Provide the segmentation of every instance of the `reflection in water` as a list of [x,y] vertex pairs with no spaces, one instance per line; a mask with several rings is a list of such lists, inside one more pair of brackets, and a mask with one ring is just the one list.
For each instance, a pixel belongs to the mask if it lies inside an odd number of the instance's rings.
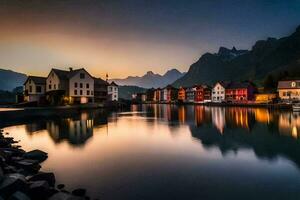
[[113,113],[108,114],[103,111],[95,110],[58,118],[28,119],[24,122],[18,121],[16,125],[8,126],[5,131],[11,132],[26,150],[31,150],[36,148],[49,152],[49,157],[43,164],[43,170],[50,170],[55,172],[59,182],[67,184],[71,188],[82,187],[87,188],[90,194],[101,199],[226,199],[234,198],[239,199],[300,199],[300,142],[299,138],[300,124],[300,115],[295,113],[274,111],[261,108],[257,109],[251,108],[190,106],[162,105],[137,105],[132,107],[131,112]]

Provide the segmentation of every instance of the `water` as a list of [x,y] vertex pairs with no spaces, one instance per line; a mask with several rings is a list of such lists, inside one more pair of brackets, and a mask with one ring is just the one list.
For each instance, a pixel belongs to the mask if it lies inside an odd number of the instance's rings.
[[236,108],[212,108],[200,106],[148,105],[133,106],[130,112],[107,113],[100,110],[85,112],[72,116],[32,119],[14,122],[4,129],[17,139],[25,150],[40,149],[49,153],[49,157],[42,165],[42,171],[52,171],[56,174],[57,182],[66,184],[68,190],[80,187],[87,188],[89,193],[92,197],[104,199],[233,199],[300,199],[300,114],[289,112],[277,112],[264,109]]

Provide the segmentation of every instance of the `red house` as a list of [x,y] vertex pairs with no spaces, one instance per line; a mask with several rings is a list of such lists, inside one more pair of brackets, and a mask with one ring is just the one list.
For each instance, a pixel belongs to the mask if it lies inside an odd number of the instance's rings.
[[254,101],[255,96],[254,96],[256,89],[254,85],[250,82],[233,82],[229,84],[230,85],[226,88],[225,93],[226,98],[225,96],[227,102],[244,103],[246,103],[250,101]]
[[195,102],[197,103],[210,102],[211,100],[211,88],[209,86],[205,85],[198,85],[200,86],[196,86],[195,98]]

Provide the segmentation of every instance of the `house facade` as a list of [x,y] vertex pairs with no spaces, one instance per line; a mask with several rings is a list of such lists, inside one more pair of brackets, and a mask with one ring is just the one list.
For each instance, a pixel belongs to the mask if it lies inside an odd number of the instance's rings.
[[45,95],[46,87],[46,78],[44,77],[32,76],[28,76],[24,84],[24,101],[27,102],[40,102],[44,96]]
[[100,78],[94,78],[94,102],[97,103],[103,103],[107,101],[108,93],[107,88],[108,90],[108,86],[109,84],[107,82]]
[[195,98],[195,102],[197,103],[201,103],[210,102],[211,100],[211,88],[209,86],[205,85],[199,85],[197,86],[196,87]]
[[230,83],[222,82],[217,82],[212,89],[212,93],[211,98],[212,102],[220,103],[225,101],[225,97],[226,97],[225,93],[226,88],[229,84]]
[[154,99],[155,95],[155,89],[153,88],[149,89],[146,91],[146,101],[150,102],[155,101],[155,97]]
[[300,80],[289,80],[285,81],[279,81],[278,84],[278,89],[277,87],[279,98],[283,101],[299,101],[300,99]]
[[185,93],[186,91],[186,102],[194,102],[195,99],[196,87],[190,87],[186,88]]
[[108,97],[109,101],[118,101],[118,96],[119,98],[118,93],[118,86],[115,82],[111,82],[108,86]]
[[254,101],[255,99],[255,93],[256,89],[251,82],[233,82],[229,84],[226,89],[225,92],[226,97],[225,97],[227,102],[238,103],[246,103],[250,101]]
[[94,94],[94,79],[84,68],[73,70],[72,68],[68,71],[56,69],[52,69],[49,74],[46,81],[46,91],[47,99],[51,102],[55,103],[55,104],[59,103],[78,104],[78,103],[82,104],[86,103],[93,102]]
[[186,88],[182,87],[180,87],[178,91],[178,101],[181,102],[185,102],[186,98]]
[[178,89],[173,87],[174,86],[169,85],[167,86],[166,87],[162,89],[162,101],[165,102],[169,102],[176,101],[178,98]]
[[155,89],[154,94],[154,100],[155,102],[159,102],[161,98],[160,99],[161,93],[161,92],[160,88],[156,88],[158,89]]

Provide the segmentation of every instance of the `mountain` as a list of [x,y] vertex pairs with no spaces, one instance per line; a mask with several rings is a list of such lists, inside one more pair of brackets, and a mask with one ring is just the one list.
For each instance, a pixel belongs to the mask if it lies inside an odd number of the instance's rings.
[[164,75],[156,74],[151,71],[149,71],[144,75],[140,77],[138,76],[130,76],[124,79],[112,79],[109,81],[113,81],[115,82],[119,85],[128,85],[137,86],[145,88],[152,88],[164,87],[167,85],[172,83],[176,80],[181,77],[185,74],[180,72],[176,69],[170,69],[172,70],[168,70]]
[[23,86],[23,84],[25,81],[27,77],[26,75],[21,73],[15,72],[10,70],[0,69],[0,90],[8,91],[12,91],[15,88],[21,86]]
[[142,93],[147,91],[145,90],[147,89],[136,86],[119,86],[118,89],[119,94],[119,98],[122,99],[130,100],[132,98],[132,94],[138,93]]
[[177,87],[182,86],[189,86],[194,84],[203,83],[212,84],[220,80],[252,80],[258,83],[262,83],[268,76],[272,76],[275,81],[283,78],[295,76],[300,76],[300,25],[294,33],[289,36],[278,39],[274,38],[269,38],[265,40],[258,40],[250,50],[237,50],[234,46],[231,50],[221,46],[218,53],[206,53],[202,55],[198,61],[191,65],[188,71],[185,75],[174,82],[173,85]]

